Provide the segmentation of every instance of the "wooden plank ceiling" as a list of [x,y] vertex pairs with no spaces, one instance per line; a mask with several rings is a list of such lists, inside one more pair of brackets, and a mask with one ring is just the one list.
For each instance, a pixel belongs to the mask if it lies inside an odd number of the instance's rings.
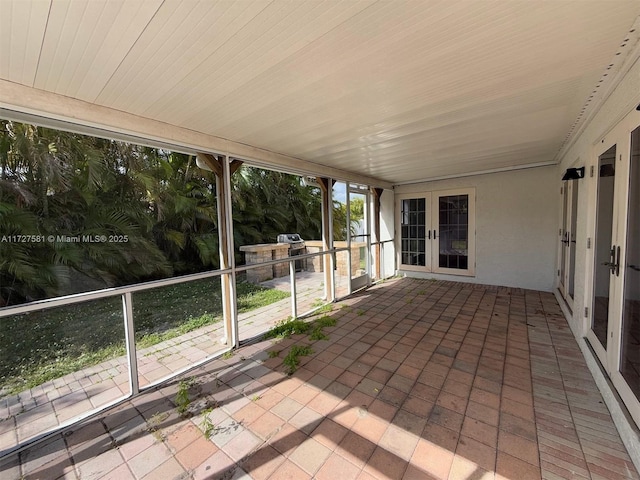
[[444,176],[553,162],[588,98],[615,56],[640,12],[638,0],[517,2],[507,1],[426,1],[204,0],[87,1],[52,0],[0,0],[0,79],[314,162],[378,178],[396,184]]

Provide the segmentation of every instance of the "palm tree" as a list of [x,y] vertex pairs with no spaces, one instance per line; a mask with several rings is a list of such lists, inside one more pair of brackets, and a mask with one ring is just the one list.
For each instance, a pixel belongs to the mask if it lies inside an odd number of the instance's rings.
[[215,186],[215,178],[212,173],[197,168],[194,157],[155,149],[148,149],[144,152],[151,160],[154,165],[150,172],[152,180],[147,187],[148,203],[153,215],[153,232],[154,240],[173,264],[175,271],[187,273],[218,267],[219,263],[217,224],[217,212]]
[[[6,304],[41,298],[55,294],[77,272],[92,277],[105,285],[114,285],[172,273],[171,265],[153,242],[146,207],[140,200],[140,182],[125,172],[136,155],[123,156],[121,143],[2,120],[0,150],[0,234],[6,238],[0,253],[0,303]],[[50,237],[78,235],[127,237],[127,243],[89,242],[73,243],[46,241]],[[40,235],[45,241],[37,242],[10,241],[17,235]]]
[[[0,239],[17,235],[65,236],[110,237],[127,240],[119,242],[3,242],[0,249],[0,306],[77,291],[79,279],[89,287],[118,285],[217,268],[219,263],[215,182],[214,174],[198,169],[192,156],[116,141],[91,137],[8,121],[0,122]],[[244,166],[232,177],[232,193],[235,245],[275,242],[278,234],[296,232],[306,239],[318,239],[321,235],[321,197],[318,189],[303,185],[298,176]],[[346,236],[346,212],[336,203],[334,225],[339,235]],[[93,279],[92,286],[84,280]]]
[[274,243],[278,235],[284,233],[299,233],[304,239],[319,239],[321,234],[321,200],[319,190],[302,184],[300,177],[278,172],[243,166],[232,178],[232,192],[234,231],[234,241],[237,246],[261,243]]

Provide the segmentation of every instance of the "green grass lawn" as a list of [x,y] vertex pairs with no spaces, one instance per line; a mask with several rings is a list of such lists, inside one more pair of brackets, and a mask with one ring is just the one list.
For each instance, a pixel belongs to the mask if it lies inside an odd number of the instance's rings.
[[[125,353],[124,328],[121,297],[115,297],[0,319],[0,396],[21,391]],[[222,310],[220,278],[213,278],[153,289],[133,294],[133,306],[137,348],[144,348],[221,320]],[[239,313],[246,312],[288,297],[290,293],[242,282],[237,285],[237,304]]]

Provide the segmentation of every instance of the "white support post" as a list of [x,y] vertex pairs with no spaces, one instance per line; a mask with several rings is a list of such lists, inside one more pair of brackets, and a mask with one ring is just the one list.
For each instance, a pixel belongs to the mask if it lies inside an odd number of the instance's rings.
[[345,182],[346,192],[346,227],[347,241],[346,239],[347,247],[347,293],[349,296],[352,292],[352,281],[351,281],[353,274],[352,270],[351,231],[351,223],[350,200],[350,186],[349,182]]
[[371,202],[372,196],[370,192],[367,192],[365,195],[364,216],[365,230],[367,234],[366,239],[367,246],[366,247],[366,262],[367,282],[367,286],[371,286],[372,270],[372,258],[373,254],[372,249],[371,220],[371,212],[370,210],[372,206]]
[[[334,246],[333,217],[333,180],[329,178],[327,189],[327,193],[329,201],[328,215],[329,229],[329,249],[333,250]],[[331,296],[330,300],[331,302],[335,301],[336,297],[335,265],[336,261],[335,253],[330,256],[330,288]]]
[[231,207],[230,178],[231,174],[228,156],[218,157],[207,154],[198,154],[198,158],[216,175],[216,192],[220,267],[223,271],[231,269],[231,273],[221,274],[221,283],[223,310],[224,336],[224,343],[232,347],[237,347],[239,343],[237,318],[236,314],[234,245],[233,240]]
[[139,393],[139,384],[135,338],[135,329],[133,317],[132,296],[131,292],[127,292],[122,295],[123,313],[125,332],[125,339],[126,345],[129,377],[130,393],[132,397]]
[[[226,223],[224,212],[224,204],[225,200],[223,194],[224,182],[220,175],[217,171],[215,176],[216,192],[217,211],[218,223],[218,235],[219,251],[220,269],[224,269],[228,267],[226,260],[226,250],[225,252],[226,237],[224,232]],[[224,273],[220,278],[221,290],[222,295],[224,344],[231,345],[230,341],[232,334],[229,319],[229,310],[225,295],[226,289],[225,285],[226,281]]]
[[[327,220],[328,217],[325,211],[327,202],[326,200],[327,192],[325,188],[321,188],[321,236],[323,241],[322,243],[323,249],[326,245],[328,248],[328,242],[325,241],[326,233],[328,229]],[[323,271],[325,280],[323,283],[324,286],[323,291],[323,298],[326,299],[328,298],[329,290],[329,285],[327,281],[327,275],[324,270],[329,262],[325,262],[325,257],[323,254],[320,258],[320,263],[323,267]]]
[[[332,189],[332,179],[322,177],[318,179],[321,186],[322,199],[321,203],[322,207],[322,229],[323,251],[331,251],[333,247],[332,206],[333,208]],[[322,261],[324,276],[324,298],[327,302],[331,302],[335,300],[335,271],[334,273],[335,258],[333,253],[325,253],[322,257]]]
[[[296,277],[295,260],[289,260],[290,280],[291,304],[291,313],[292,319],[297,319],[297,304],[296,281]],[[295,258],[294,256],[289,258]]]
[[233,233],[232,201],[231,194],[231,178],[230,161],[229,157],[225,155],[222,163],[223,171],[223,179],[225,186],[224,193],[224,197],[226,217],[226,222],[227,264],[231,271],[230,278],[227,285],[229,298],[229,315],[231,327],[231,343],[235,348],[239,347],[239,327],[237,311],[236,274],[235,267],[235,247]]

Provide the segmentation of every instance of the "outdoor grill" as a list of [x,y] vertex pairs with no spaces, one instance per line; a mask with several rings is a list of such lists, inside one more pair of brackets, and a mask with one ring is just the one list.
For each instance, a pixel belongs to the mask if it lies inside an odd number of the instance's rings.
[[[289,256],[295,256],[303,254],[306,252],[306,246],[304,241],[299,234],[279,234],[277,238],[277,243],[284,243],[289,244]],[[296,271],[302,271],[304,268],[304,259],[300,259],[295,261],[295,267]]]

